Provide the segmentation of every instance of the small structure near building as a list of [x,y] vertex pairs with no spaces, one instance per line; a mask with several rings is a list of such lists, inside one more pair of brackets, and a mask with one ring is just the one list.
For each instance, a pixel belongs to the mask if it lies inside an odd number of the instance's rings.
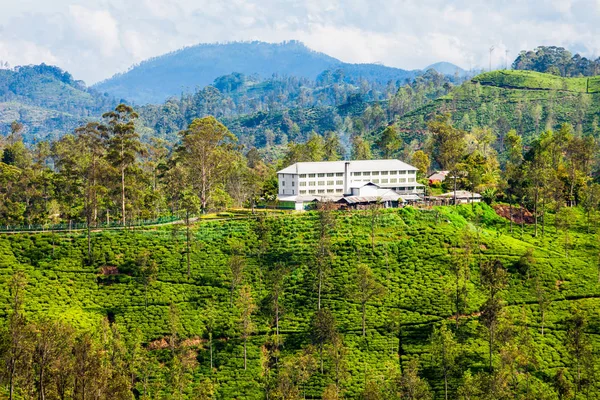
[[428,199],[438,201],[442,204],[454,204],[454,200],[456,199],[456,204],[461,204],[478,203],[482,201],[482,196],[478,193],[474,193],[469,191],[463,190],[456,190],[456,196],[454,191],[450,192],[437,196],[433,196]]
[[429,185],[433,184],[440,183],[444,182],[447,177],[449,173],[449,171],[437,171],[437,172],[428,177]]

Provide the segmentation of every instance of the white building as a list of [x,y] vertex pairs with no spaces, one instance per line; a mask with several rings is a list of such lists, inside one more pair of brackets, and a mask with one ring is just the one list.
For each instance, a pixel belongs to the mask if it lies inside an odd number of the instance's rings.
[[294,201],[294,197],[306,197],[315,198],[352,196],[352,188],[360,187],[370,182],[375,184],[381,188],[393,190],[399,194],[408,194],[421,193],[423,185],[416,182],[416,176],[417,168],[398,160],[393,159],[389,160],[365,160],[321,162],[300,162],[278,171],[278,198],[283,201]]

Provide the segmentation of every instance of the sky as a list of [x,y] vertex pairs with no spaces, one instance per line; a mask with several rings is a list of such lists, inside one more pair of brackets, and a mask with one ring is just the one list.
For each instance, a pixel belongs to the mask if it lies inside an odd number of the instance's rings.
[[466,69],[488,67],[491,45],[493,67],[503,67],[508,52],[509,64],[521,50],[532,49],[539,45],[558,45],[592,58],[600,57],[600,0],[279,0],[0,0],[0,61],[8,62],[11,66],[42,63],[57,65],[90,84],[110,77],[145,59],[198,43],[259,40],[269,42],[300,40],[310,47],[346,62],[374,62],[405,69],[418,69],[440,61],[452,62]]

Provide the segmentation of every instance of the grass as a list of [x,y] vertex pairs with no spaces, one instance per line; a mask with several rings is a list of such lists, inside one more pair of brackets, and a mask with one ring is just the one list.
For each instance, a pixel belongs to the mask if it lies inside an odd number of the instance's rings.
[[[202,221],[194,226],[191,279],[187,277],[183,230],[168,226],[146,231],[100,232],[93,237],[95,263],[85,266],[86,236],[78,234],[20,234],[0,237],[0,309],[5,311],[8,300],[7,282],[15,270],[24,270],[28,278],[26,310],[29,317],[35,319],[45,315],[66,320],[81,329],[92,329],[110,314],[125,334],[139,328],[146,344],[162,339],[169,333],[168,312],[171,303],[179,309],[183,337],[206,338],[206,308],[212,303],[217,311],[215,370],[209,370],[206,345],[197,347],[199,365],[193,372],[194,381],[208,376],[218,382],[218,398],[262,399],[261,348],[273,333],[272,318],[267,311],[268,295],[266,272],[285,265],[290,271],[285,280],[281,329],[284,341],[282,358],[297,353],[310,341],[310,323],[316,304],[311,256],[315,247],[316,213],[288,214],[266,220],[270,233],[267,253],[260,257],[254,219]],[[585,310],[591,321],[600,321],[600,286],[597,278],[596,255],[599,249],[595,236],[587,234],[583,213],[578,213],[578,223],[572,228],[569,258],[564,253],[564,233],[555,231],[550,220],[544,237],[533,237],[533,227],[527,226],[522,234],[518,226],[510,233],[507,221],[500,218],[486,205],[442,207],[431,210],[400,209],[383,211],[378,221],[375,250],[371,250],[369,213],[340,211],[332,243],[334,254],[331,273],[324,295],[324,305],[332,310],[348,350],[347,365],[350,375],[344,386],[348,398],[357,398],[367,377],[385,375],[390,367],[399,364],[396,353],[397,339],[390,327],[392,316],[398,313],[404,326],[404,363],[414,356],[420,360],[424,376],[438,392],[442,389],[439,375],[434,366],[428,341],[434,325],[453,316],[451,301],[452,279],[449,269],[450,253],[463,229],[478,232],[481,242],[477,256],[484,260],[499,259],[509,270],[510,284],[503,294],[514,325],[527,324],[533,337],[539,365],[535,378],[549,386],[556,368],[570,366],[571,360],[565,345],[565,320],[575,306]],[[244,244],[247,261],[244,281],[251,285],[261,308],[255,317],[257,329],[248,346],[249,368],[244,372],[235,308],[229,308],[229,271],[227,263],[232,242]],[[486,296],[480,287],[477,269],[474,265],[469,284],[469,302],[461,336],[461,366],[476,371],[485,367],[487,350],[485,335],[476,315]],[[362,339],[360,304],[350,295],[358,263],[368,264],[387,289],[383,301],[367,305],[367,337]],[[546,335],[542,337],[533,280],[519,274],[513,265],[530,247],[534,249],[535,264],[531,276],[538,275],[552,291],[553,302],[548,313]],[[143,286],[128,270],[130,264],[142,251],[148,251],[159,266],[158,278],[148,289],[149,306],[145,307]],[[324,386],[332,380],[327,371],[324,377],[316,373],[306,386],[309,397],[319,397]],[[600,337],[592,326],[591,334],[595,351],[600,349]],[[100,270],[113,265],[120,273],[116,275],[101,275]],[[155,350],[156,361],[161,359],[160,350]],[[455,377],[451,387],[459,385]]]

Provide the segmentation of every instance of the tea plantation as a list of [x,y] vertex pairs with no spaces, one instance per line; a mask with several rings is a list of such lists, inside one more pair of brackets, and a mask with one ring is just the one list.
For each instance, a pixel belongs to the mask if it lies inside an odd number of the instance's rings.
[[[590,340],[592,355],[599,351],[600,293],[598,258],[600,243],[581,210],[568,232],[556,230],[549,215],[543,236],[533,237],[533,227],[514,225],[511,234],[508,221],[497,216],[489,206],[483,204],[422,210],[409,208],[380,211],[374,223],[375,238],[371,238],[373,216],[371,212],[334,212],[336,223],[331,236],[332,259],[323,290],[322,306],[331,310],[344,343],[343,363],[337,365],[326,356],[323,375],[317,367],[301,387],[305,398],[321,398],[324,388],[335,381],[346,399],[362,398],[366,383],[386,380],[415,358],[419,363],[419,373],[432,388],[435,398],[444,398],[444,380],[430,342],[434,327],[447,322],[460,346],[454,369],[449,379],[450,398],[459,398],[467,370],[473,375],[488,368],[487,330],[479,321],[479,311],[488,296],[480,284],[479,265],[497,259],[508,272],[508,284],[500,293],[505,305],[504,323],[527,333],[534,361],[528,372],[527,398],[559,398],[555,375],[563,368],[571,387],[575,381],[575,361],[566,336],[568,320],[577,309],[588,321],[584,334]],[[200,222],[192,227],[190,277],[188,273],[185,228],[175,226],[144,230],[95,233],[92,238],[93,264],[87,265],[87,240],[83,234],[21,234],[0,236],[0,308],[6,317],[9,307],[9,282],[16,270],[24,271],[27,281],[24,309],[28,320],[49,317],[64,321],[81,331],[96,331],[106,319],[126,337],[139,333],[150,356],[150,381],[156,389],[150,398],[170,398],[173,391],[167,378],[167,339],[176,329],[182,345],[192,349],[196,361],[187,373],[187,382],[181,398],[207,398],[198,396],[197,384],[209,378],[214,388],[214,399],[264,399],[281,364],[310,346],[313,330],[311,323],[318,305],[314,256],[317,245],[319,217],[316,211],[254,219]],[[454,277],[451,267],[457,257],[468,257],[459,243],[467,230],[476,241],[466,285],[467,296],[458,330],[454,327]],[[357,266],[368,265],[385,289],[385,296],[366,302],[366,334],[363,338],[361,304],[356,293]],[[237,303],[241,285],[250,285],[257,308],[252,317],[256,327],[247,341],[247,369],[245,369]],[[279,329],[283,345],[274,366],[265,361],[275,335],[270,276],[284,274]],[[146,290],[135,269],[141,255],[157,263],[156,279],[149,282]],[[245,260],[242,278],[234,285],[233,306],[231,300],[232,274],[229,261],[240,252]],[[549,298],[543,337],[540,309],[535,287],[548,287]],[[589,399],[600,396],[596,382],[591,379],[585,390]],[[207,326],[213,326],[214,349],[211,369]],[[522,268],[524,255],[529,253],[527,269]],[[502,365],[502,358],[495,352],[495,365]]]

